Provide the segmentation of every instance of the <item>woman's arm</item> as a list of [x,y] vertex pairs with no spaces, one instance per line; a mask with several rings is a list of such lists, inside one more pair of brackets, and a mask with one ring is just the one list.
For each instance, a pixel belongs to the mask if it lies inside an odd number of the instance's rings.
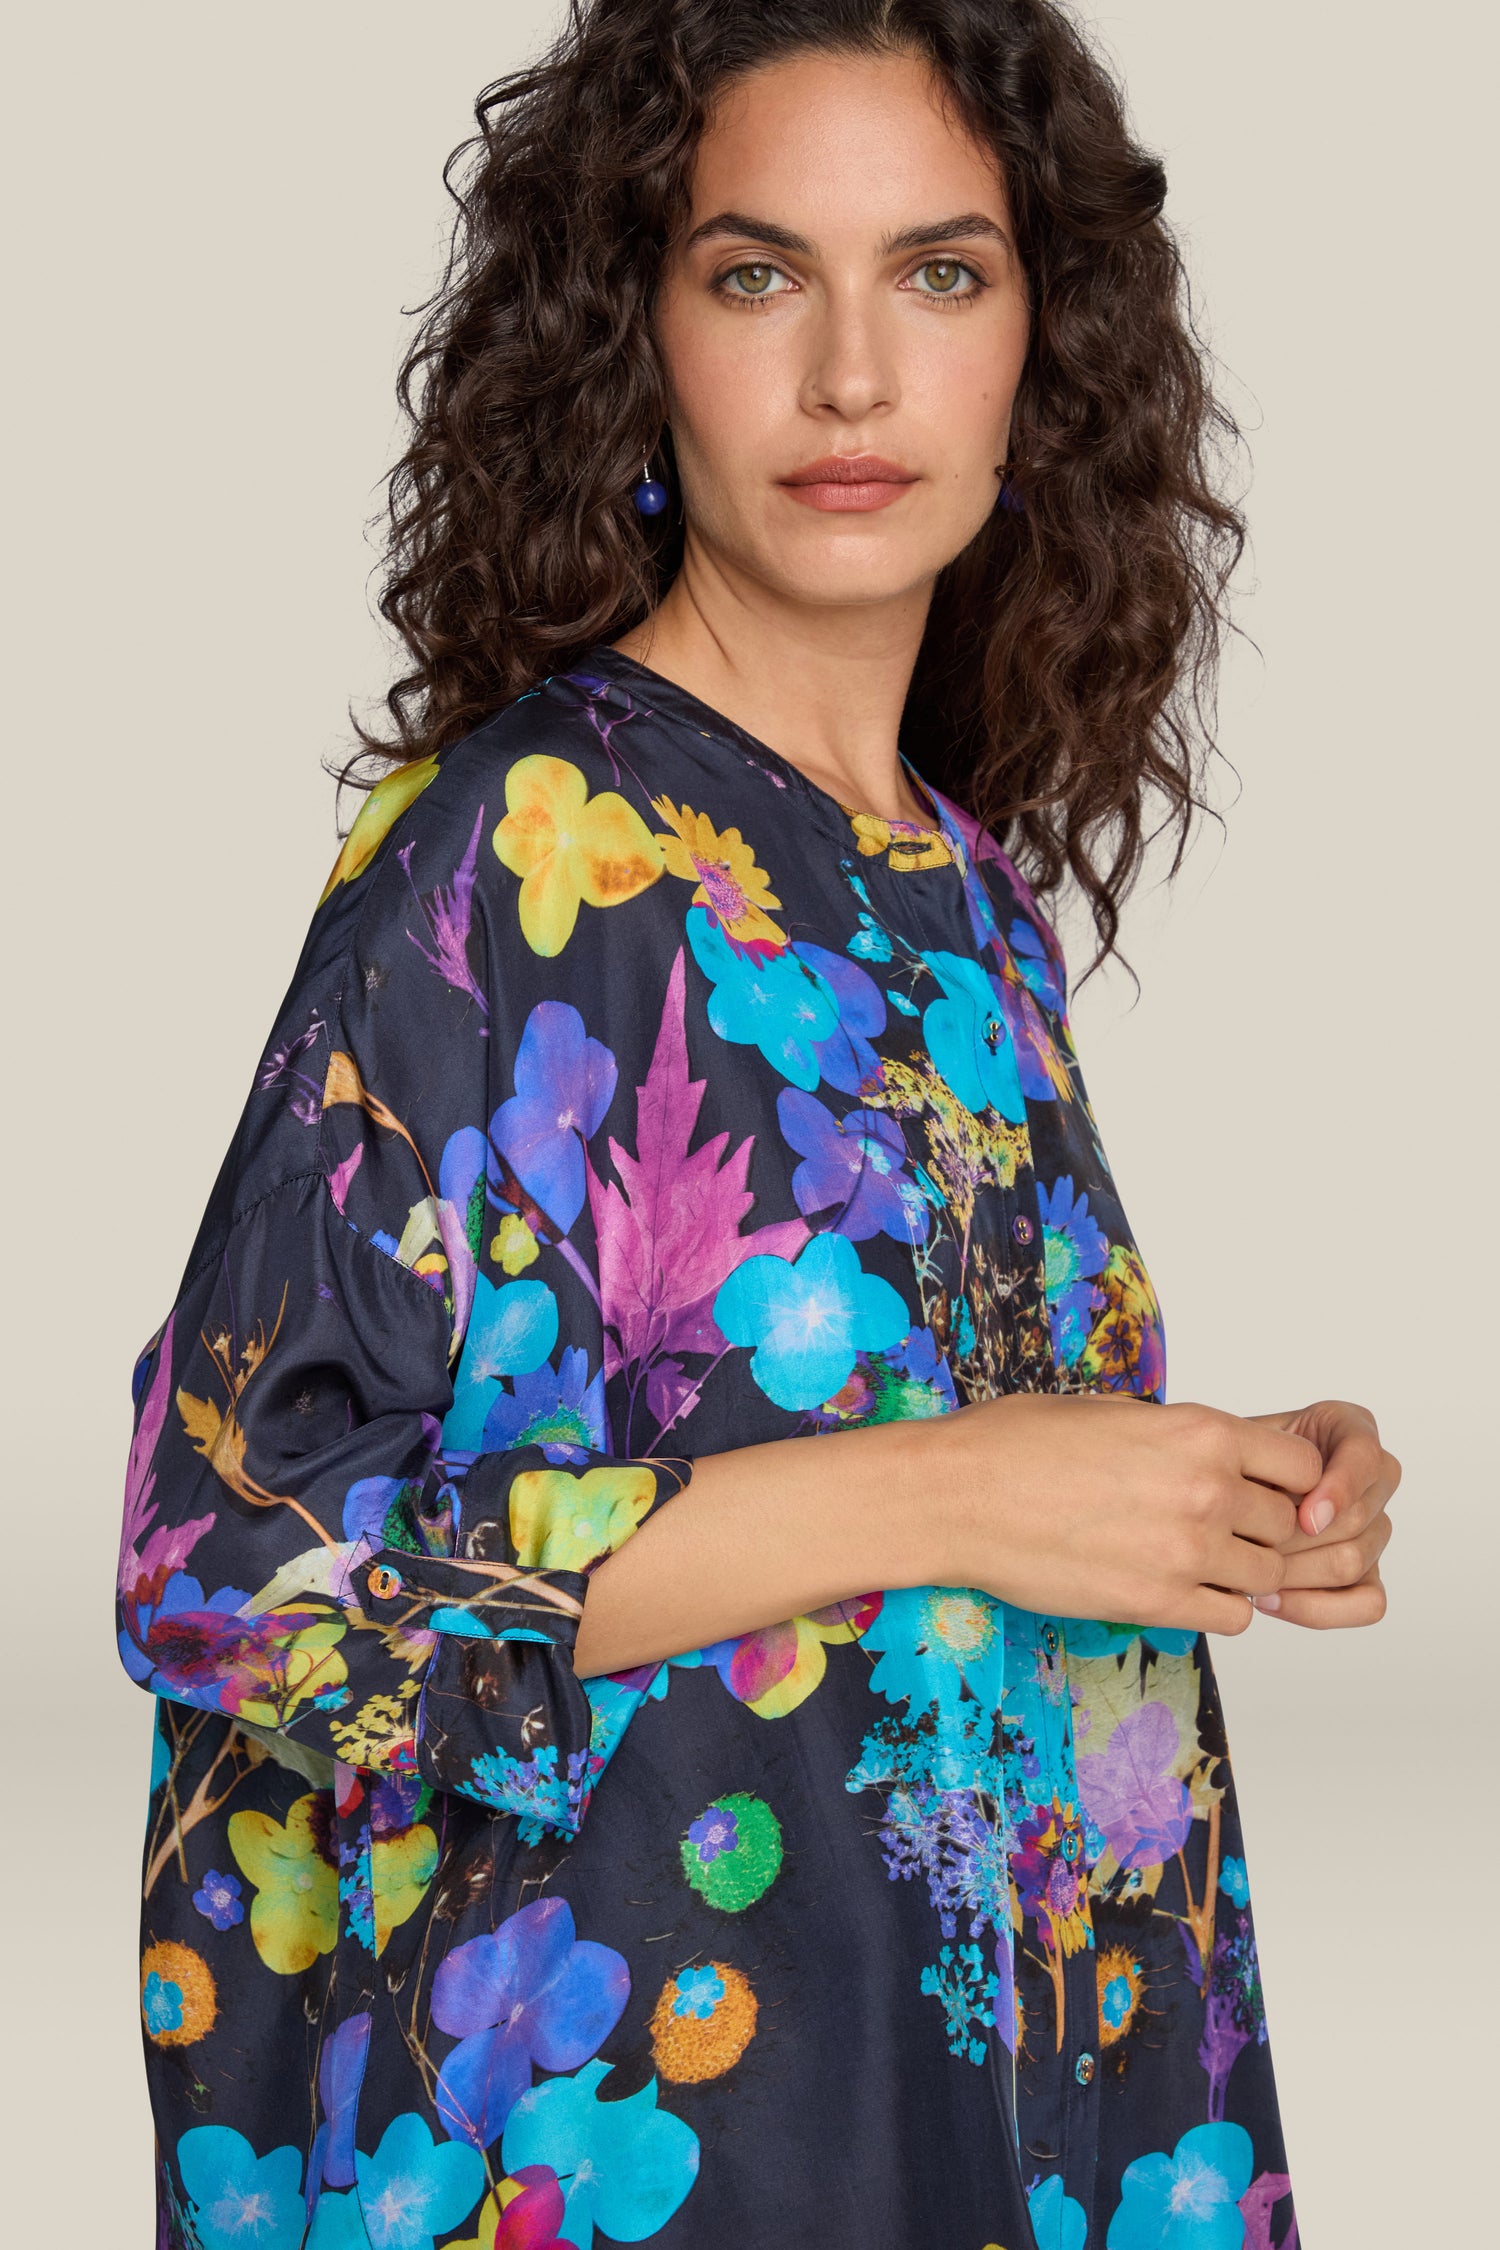
[[1014,1396],[975,1403],[946,1416],[780,1440],[697,1458],[690,1485],[593,1570],[573,1658],[582,1677],[628,1669],[869,1592],[925,1583],[973,1585],[1029,1610],[1238,1633],[1252,1615],[1242,1594],[1275,1592],[1288,1567],[1277,1549],[1297,1532],[1297,1499],[1319,1483],[1324,1459],[1311,1438],[1201,1406],[1150,1406],[1125,1396]]

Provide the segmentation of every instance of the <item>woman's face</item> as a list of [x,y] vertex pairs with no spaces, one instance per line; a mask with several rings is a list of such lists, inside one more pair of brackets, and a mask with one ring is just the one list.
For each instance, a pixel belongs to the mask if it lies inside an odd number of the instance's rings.
[[[689,217],[665,264],[654,323],[669,382],[669,416],[690,539],[720,564],[800,604],[872,604],[911,593],[968,544],[993,511],[1030,324],[1000,167],[943,109],[937,80],[912,58],[802,54],[738,80],[719,105],[695,153]],[[875,456],[904,482],[794,485],[786,480],[831,457]]]

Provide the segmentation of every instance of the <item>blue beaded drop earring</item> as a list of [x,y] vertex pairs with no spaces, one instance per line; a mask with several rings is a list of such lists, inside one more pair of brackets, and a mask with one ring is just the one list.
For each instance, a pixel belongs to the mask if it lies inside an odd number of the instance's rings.
[[1008,513],[1017,514],[1024,512],[1024,501],[1014,482],[1012,462],[1008,461],[996,469],[1001,481],[999,496],[1000,506]]
[[648,463],[643,460],[643,475],[633,492],[633,500],[638,511],[644,516],[660,515],[668,505],[668,492],[664,483],[651,478]]

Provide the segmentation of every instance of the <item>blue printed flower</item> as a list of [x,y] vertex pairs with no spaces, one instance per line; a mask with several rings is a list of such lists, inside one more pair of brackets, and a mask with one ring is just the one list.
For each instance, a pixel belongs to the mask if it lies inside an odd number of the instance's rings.
[[1075,1198],[1072,1177],[1062,1177],[1050,1189],[1038,1182],[1037,1194],[1044,1235],[1045,1287],[1054,1353],[1060,1365],[1072,1366],[1083,1350],[1101,1296],[1094,1279],[1104,1268],[1109,1254],[1109,1241],[1089,1212],[1087,1194]]
[[1058,1618],[1065,1632],[1069,1654],[1081,1659],[1091,1659],[1109,1655],[1120,1656],[1137,1638],[1158,1654],[1178,1656],[1191,1653],[1198,1638],[1196,1630],[1105,1621]]
[[698,2137],[684,2121],[657,2107],[657,2080],[651,2077],[634,2095],[601,2103],[596,2091],[612,2066],[594,2059],[571,2077],[552,2078],[521,2097],[512,2113],[502,2141],[502,2160],[508,2176],[531,2164],[548,2164],[565,2186],[565,2217],[558,2235],[579,2250],[592,2250],[595,2225],[614,2242],[640,2242],[660,2230],[683,2203],[697,2175],[700,2155]]
[[1242,2250],[1246,2227],[1238,2205],[1250,2182],[1253,2166],[1252,2141],[1243,2127],[1233,2123],[1211,2123],[1191,2128],[1177,2143],[1171,2157],[1159,2151],[1137,2159],[1123,2172],[1122,2199],[1110,2222],[1106,2239],[1107,2250]]
[[238,1878],[211,1869],[205,1873],[201,1886],[193,1895],[193,1906],[219,1931],[223,1931],[243,1921],[242,1887]]
[[369,2250],[369,2240],[359,2210],[358,2198],[354,2193],[342,2194],[325,2191],[318,2195],[305,2250]]
[[713,1031],[728,1042],[757,1046],[768,1062],[791,1082],[810,1090],[820,1077],[819,1045],[833,1037],[839,1022],[839,1006],[831,985],[788,947],[762,959],[740,951],[701,906],[691,906],[686,915],[687,936],[696,960],[713,985],[707,1012]]
[[559,1368],[546,1364],[530,1372],[516,1374],[510,1391],[500,1391],[484,1420],[482,1450],[503,1451],[527,1444],[540,1444],[549,1462],[584,1461],[590,1450],[607,1450],[604,1419],[605,1380],[602,1364],[590,1380],[586,1348],[568,1345],[561,1354]]
[[142,1989],[142,2010],[147,2029],[153,2037],[179,2029],[183,2019],[183,1994],[177,1983],[163,1979],[155,1969],[148,1974]]
[[1084,2250],[1088,2228],[1087,2214],[1079,2202],[1066,2194],[1062,2178],[1053,2174],[1028,2194],[1028,2213],[1036,2242],[1036,2250]]
[[[736,1816],[732,1809],[714,1806],[691,1823],[687,1833],[688,1841],[695,1846],[700,1863],[707,1864],[722,1853],[735,1850],[738,1840],[738,1828]],[[736,1647],[738,1642],[723,1644]]]
[[1018,917],[1011,922],[1009,933],[1009,945],[1022,979],[1042,1006],[1055,1012],[1062,1008],[1064,996],[1060,971],[1042,936],[1029,921]]
[[1016,1055],[996,982],[974,961],[945,951],[930,951],[921,956],[941,986],[943,996],[927,1005],[922,1020],[931,1060],[957,1099],[974,1114],[991,1105],[1009,1122],[1022,1123],[1026,1115]]
[[920,1586],[887,1591],[880,1611],[863,1635],[862,1646],[881,1655],[870,1677],[871,1689],[893,1703],[907,1702],[914,1721],[935,1704],[941,1720],[956,1720],[964,1685],[984,1710],[999,1708],[1005,1677],[1004,1615],[1002,1606],[982,1591],[959,1588]]
[[847,951],[861,960],[886,961],[892,957],[893,949],[891,938],[869,912],[861,911],[859,917],[860,926],[847,942]]
[[821,1075],[828,1083],[846,1094],[869,1090],[883,1078],[882,1060],[872,1043],[886,1027],[886,1003],[881,989],[863,969],[843,955],[807,941],[797,941],[790,950],[831,989],[839,1018],[834,1032],[816,1044],[815,1052]]
[[130,1678],[156,1691],[186,1700],[184,1688],[211,1685],[215,1691],[207,1707],[216,1707],[217,1673],[212,1652],[222,1638],[234,1639],[238,1631],[237,1614],[250,1597],[244,1590],[225,1587],[206,1597],[199,1579],[179,1570],[170,1574],[156,1603],[140,1602],[134,1607],[135,1634],[121,1630],[118,1646],[122,1662]]
[[308,2172],[307,2192],[310,2200],[317,2194],[320,2181],[338,2189],[353,2186],[356,2176],[355,2134],[358,2098],[365,2074],[373,2017],[366,2009],[349,2017],[324,2041],[318,2071],[319,2095],[325,2115],[315,2136]]
[[[569,1003],[545,999],[535,1004],[528,1015],[517,1050],[514,1071],[515,1093],[496,1110],[489,1127],[493,1148],[511,1167],[522,1187],[563,1234],[569,1230],[581,1211],[586,1191],[584,1145],[598,1129],[613,1097],[617,1076],[616,1058],[604,1044],[588,1036],[580,1012]],[[509,1205],[501,1176],[490,1182],[496,1200]]]
[[629,1970],[622,1956],[610,1947],[577,1938],[571,1909],[562,1897],[551,1896],[522,1907],[494,1932],[457,1947],[441,1964],[434,1979],[432,2010],[437,2025],[460,2041],[441,2066],[435,2105],[446,2132],[482,2150],[497,2137],[516,2102],[530,2086],[532,2062],[549,2071],[568,2071],[594,2055],[619,2019],[629,1994]]
[[452,2230],[470,2213],[487,2185],[484,2161],[477,2149],[457,2142],[435,2143],[426,2124],[416,2112],[398,2114],[386,2131],[374,2156],[356,2152],[358,2202],[372,2250],[434,2250],[434,2237]]
[[190,2128],[177,2143],[177,2165],[185,2194],[193,2208],[197,2241],[203,2250],[297,2250],[302,2241],[305,2213],[301,2189],[302,2159],[300,2150],[288,2144],[259,2159],[250,2143],[232,2127],[209,2125]]
[[789,1086],[778,1095],[776,1115],[786,1141],[805,1158],[793,1174],[792,1191],[803,1215],[834,1210],[833,1229],[857,1242],[883,1232],[906,1245],[925,1239],[930,1218],[924,1197],[905,1171],[906,1145],[899,1124],[884,1112],[859,1108],[838,1119],[822,1100]]
[[1129,1980],[1120,1974],[1109,1978],[1100,1993],[1100,2011],[1102,2019],[1112,2030],[1118,2031],[1130,2015],[1133,2003],[1133,1995]]
[[865,1273],[849,1240],[839,1233],[815,1234],[794,1262],[767,1253],[746,1258],[728,1277],[714,1299],[712,1314],[729,1343],[754,1348],[749,1370],[762,1391],[777,1404],[793,1412],[821,1405],[848,1380],[860,1351],[880,1352],[904,1338],[909,1325],[908,1309],[898,1291],[883,1278]]
[[710,2017],[725,1994],[726,1986],[723,1978],[711,1963],[692,1967],[680,1973],[676,1981],[672,2012],[681,2017],[690,2015],[701,2020]]
[[1219,1888],[1236,1908],[1243,1910],[1249,1903],[1249,1887],[1247,1865],[1243,1858],[1227,1855],[1223,1861],[1219,1878]]
[[501,1377],[530,1374],[545,1365],[558,1337],[558,1309],[555,1295],[545,1283],[534,1279],[516,1279],[497,1286],[481,1275],[476,1277],[473,1306],[455,1383],[454,1401],[443,1421],[442,1440],[445,1454],[474,1453],[481,1448],[486,1418],[501,1392]]

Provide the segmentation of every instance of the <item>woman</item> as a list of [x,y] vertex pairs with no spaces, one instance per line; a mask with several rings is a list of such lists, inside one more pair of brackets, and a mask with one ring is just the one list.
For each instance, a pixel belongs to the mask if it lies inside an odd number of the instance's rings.
[[1296,2243],[1233,1786],[1205,1636],[1244,1630],[1258,1607],[1315,1628],[1374,1622],[1396,1469],[1363,1409],[1332,1402],[1254,1418],[1165,1403],[1160,1316],[1101,1154],[1069,1034],[1060,950],[1030,886],[1080,888],[1108,952],[1153,809],[1192,811],[1204,684],[1240,523],[1206,474],[1216,414],[1183,312],[1159,168],[1131,143],[1101,67],[1043,0],[798,0],[778,10],[598,0],[543,63],[485,95],[449,273],[405,375],[416,433],[395,478],[388,611],[413,658],[392,696],[397,755],[349,833],[311,927],[169,1317],[140,1357],[120,1575],[123,1661],[160,1700],[145,1878],[142,2004],[159,2154],[160,2243],[400,2250],[632,2242],[1220,2250]]

